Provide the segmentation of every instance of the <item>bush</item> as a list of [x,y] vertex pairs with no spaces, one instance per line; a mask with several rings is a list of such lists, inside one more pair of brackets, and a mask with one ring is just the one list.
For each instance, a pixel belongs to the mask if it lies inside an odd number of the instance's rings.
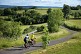
[[46,26],[43,30],[44,34],[44,36],[42,36],[42,39],[43,49],[46,49],[47,46],[49,41],[48,34],[48,30]]
[[4,35],[3,34],[0,30],[0,37]]
[[0,31],[2,32],[4,37],[11,37],[9,38],[15,37],[16,38],[21,35],[20,23],[16,22],[10,22],[4,21],[0,21]]
[[36,29],[38,27],[34,26],[30,26],[31,29]]
[[33,31],[36,30],[36,26],[30,26],[30,27],[25,29],[23,33],[28,33]]
[[42,27],[37,27],[37,32],[39,32],[43,31],[44,27],[45,26],[40,26]]

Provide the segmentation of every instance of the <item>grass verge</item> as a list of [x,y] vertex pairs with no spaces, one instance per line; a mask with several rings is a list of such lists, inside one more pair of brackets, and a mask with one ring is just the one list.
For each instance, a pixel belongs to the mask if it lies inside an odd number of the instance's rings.
[[74,35],[74,36],[71,40],[58,44],[51,46],[50,46],[46,49],[40,49],[26,53],[27,54],[81,54],[81,32],[78,32],[78,33]]
[[67,20],[69,21],[65,21],[65,25],[63,25],[73,30],[81,30],[81,24],[80,26],[81,20]]

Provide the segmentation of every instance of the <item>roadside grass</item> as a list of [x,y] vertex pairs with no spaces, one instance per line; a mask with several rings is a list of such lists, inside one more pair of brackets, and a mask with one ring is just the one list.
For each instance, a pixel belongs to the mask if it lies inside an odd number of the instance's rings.
[[[0,38],[0,49],[11,47],[16,46],[22,46],[24,43],[23,38],[24,40],[25,34],[24,34],[17,39],[17,40],[13,38]],[[69,32],[67,30],[63,29],[60,28],[59,32],[54,33],[50,33],[49,35],[51,40],[54,40],[65,36],[69,34]],[[37,32],[35,33],[34,33],[36,38],[36,42],[42,42],[41,37],[45,35],[44,34],[43,32]],[[25,28],[29,27],[31,25],[23,25],[21,26],[22,32],[23,32]],[[42,24],[32,25],[34,26],[40,26],[48,24],[46,23]],[[28,35],[31,36],[31,34]]]
[[81,24],[80,26],[81,20],[80,19],[78,20],[69,20],[65,21],[65,25],[68,27],[76,29],[81,29]]
[[43,48],[29,52],[25,53],[28,54],[81,54],[81,32],[77,32],[79,33],[74,34],[74,37],[68,41],[61,43],[51,46],[47,47],[47,49],[41,49]]
[[19,37],[17,40],[13,38],[5,38],[1,37],[0,40],[0,49],[11,47],[20,46],[23,44],[24,44],[23,39],[23,37]]
[[[62,29],[60,28],[59,32],[53,33],[49,33],[49,38],[50,40],[54,40],[60,38],[61,38],[68,35],[69,34],[70,34],[66,29]],[[36,38],[36,42],[41,42],[42,41],[41,37],[42,38],[43,35],[44,37],[44,33],[42,32],[36,32],[35,34]]]

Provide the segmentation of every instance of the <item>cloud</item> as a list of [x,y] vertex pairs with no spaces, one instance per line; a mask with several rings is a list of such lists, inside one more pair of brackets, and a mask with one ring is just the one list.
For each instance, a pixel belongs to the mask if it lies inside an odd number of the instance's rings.
[[50,2],[55,0],[40,0],[43,1],[50,1]]
[[62,8],[63,4],[73,5],[71,6],[81,5],[81,0],[0,0],[0,5],[12,5],[25,6],[32,6],[30,5],[35,6],[61,6]]

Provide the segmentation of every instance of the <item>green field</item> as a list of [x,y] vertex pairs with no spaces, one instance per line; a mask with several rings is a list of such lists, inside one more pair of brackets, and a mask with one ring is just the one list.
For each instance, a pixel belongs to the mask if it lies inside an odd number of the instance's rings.
[[65,21],[65,24],[69,27],[74,28],[81,29],[81,24],[80,26],[81,20],[81,19],[79,20],[69,20]]
[[24,10],[19,10],[15,12],[22,14],[22,13],[26,11]]
[[56,45],[52,46],[50,46],[46,49],[42,49],[36,50],[26,53],[27,54],[81,54],[81,32],[78,32],[78,33],[74,35],[74,37],[70,40]]

